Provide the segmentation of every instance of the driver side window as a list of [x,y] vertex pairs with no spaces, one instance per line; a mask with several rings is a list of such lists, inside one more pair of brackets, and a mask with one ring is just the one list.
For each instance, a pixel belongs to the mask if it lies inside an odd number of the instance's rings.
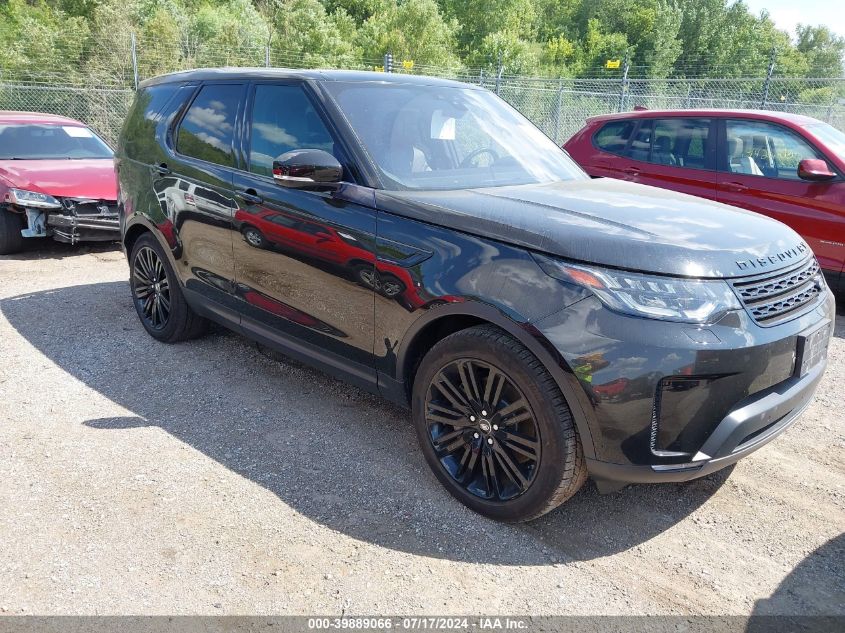
[[334,143],[330,133],[300,85],[286,85],[258,84],[255,88],[255,95],[252,108],[249,157],[249,172],[272,177],[272,162],[278,156],[294,149],[320,149],[336,155]]
[[746,120],[745,121],[729,120],[726,124],[726,144],[723,157],[723,163],[729,173],[761,176],[774,179],[799,180],[797,171],[799,163],[805,159],[822,158],[814,148],[797,134],[784,127],[767,122]]

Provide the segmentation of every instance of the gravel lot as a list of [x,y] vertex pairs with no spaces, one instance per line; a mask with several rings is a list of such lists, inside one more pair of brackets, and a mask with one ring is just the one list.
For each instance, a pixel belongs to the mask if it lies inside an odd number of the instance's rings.
[[453,501],[428,472],[405,412],[296,363],[273,361],[240,336],[221,332],[194,343],[171,346],[156,343],[143,332],[130,302],[124,256],[112,247],[78,248],[51,245],[13,257],[0,257],[0,611],[11,614],[597,614],[845,614],[845,389],[845,317],[838,317],[829,370],[812,406],[788,433],[724,474],[683,485],[636,486],[602,497],[591,483],[557,512],[526,526],[504,526],[480,518]]

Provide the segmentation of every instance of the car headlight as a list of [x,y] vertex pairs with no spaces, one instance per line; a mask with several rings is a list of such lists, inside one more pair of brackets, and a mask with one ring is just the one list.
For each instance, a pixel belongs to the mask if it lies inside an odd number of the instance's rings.
[[5,202],[25,207],[50,209],[61,208],[61,203],[54,197],[43,193],[18,189],[14,188],[10,188],[6,194]]
[[721,280],[688,279],[645,274],[568,263],[554,258],[535,254],[535,259],[544,271],[554,278],[590,289],[610,309],[631,315],[656,319],[693,323],[714,322],[725,312],[742,308],[737,297],[727,283]]

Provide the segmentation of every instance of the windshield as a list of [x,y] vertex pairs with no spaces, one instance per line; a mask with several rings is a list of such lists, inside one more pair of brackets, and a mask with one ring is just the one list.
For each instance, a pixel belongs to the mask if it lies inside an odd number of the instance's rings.
[[8,160],[12,159],[29,160],[113,158],[113,152],[104,141],[95,135],[89,128],[77,125],[39,124],[0,124],[0,160]]
[[842,160],[845,160],[845,133],[826,123],[820,123],[807,126],[808,130],[821,141],[837,156]]
[[378,167],[387,189],[406,190],[462,189],[539,183],[586,178],[585,174],[568,155],[524,117],[495,95],[483,89],[370,82],[325,82],[325,86],[334,97],[369,154]]

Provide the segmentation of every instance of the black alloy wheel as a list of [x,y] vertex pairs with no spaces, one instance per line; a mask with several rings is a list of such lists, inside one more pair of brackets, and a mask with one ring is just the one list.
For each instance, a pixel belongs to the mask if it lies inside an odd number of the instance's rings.
[[524,394],[502,369],[477,359],[461,358],[443,366],[430,383],[425,405],[425,415],[431,443],[440,462],[455,482],[471,494],[487,501],[508,501],[526,492],[533,482],[541,456],[541,441],[539,427],[530,405]]
[[422,358],[414,376],[411,399],[414,423],[424,456],[434,474],[450,494],[471,509],[489,518],[509,522],[528,521],[548,512],[574,495],[586,480],[587,472],[583,451],[572,413],[558,385],[543,363],[522,343],[492,324],[483,324],[455,332],[438,341]]
[[138,312],[148,329],[157,330],[162,330],[167,326],[171,311],[170,283],[163,263],[156,252],[152,248],[145,246],[136,251],[132,267],[132,285],[134,298]]

